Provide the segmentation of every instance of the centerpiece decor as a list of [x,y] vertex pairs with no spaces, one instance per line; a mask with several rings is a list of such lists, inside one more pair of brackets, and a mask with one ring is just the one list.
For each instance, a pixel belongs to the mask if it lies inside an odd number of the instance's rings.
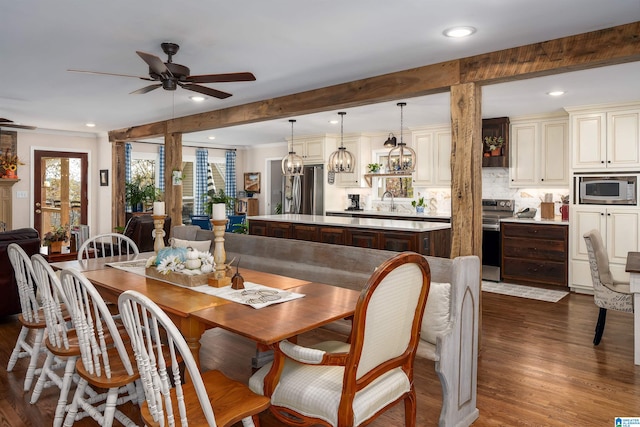
[[154,239],[154,250],[157,254],[161,249],[165,247],[164,242],[165,233],[164,228],[164,224],[166,216],[165,213],[165,203],[162,201],[158,201],[153,203],[153,215],[154,229],[152,232],[152,236]]
[[167,247],[159,250],[156,256],[151,257],[147,262],[145,268],[145,275],[189,287],[205,285],[212,276],[213,278],[214,262],[213,256],[208,252],[199,251],[192,248],[185,248]]
[[417,201],[415,200],[414,199],[411,203],[414,208],[415,208],[417,213],[424,213],[425,206],[424,197],[419,197]]
[[484,138],[485,152],[485,156],[487,152],[491,156],[502,156],[502,147],[504,143],[504,138],[501,136],[487,136]]
[[68,226],[53,226],[51,231],[46,233],[43,238],[43,245],[49,247],[49,253],[61,253],[62,244],[69,241],[69,231]]
[[224,246],[224,237],[227,220],[225,219],[212,219],[211,222],[213,226],[214,240],[214,252],[213,257],[215,268],[213,275],[213,277],[208,280],[208,285],[215,287],[221,287],[228,286],[231,282],[231,278],[226,275],[227,267],[225,263],[226,259],[226,252]]

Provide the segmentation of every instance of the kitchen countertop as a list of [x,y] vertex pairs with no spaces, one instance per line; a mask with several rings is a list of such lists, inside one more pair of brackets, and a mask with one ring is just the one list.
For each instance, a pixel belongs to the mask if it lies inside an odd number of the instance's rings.
[[557,216],[553,219],[528,218],[519,218],[515,217],[509,218],[502,218],[500,222],[526,223],[537,224],[564,225],[569,226],[569,221],[562,221],[561,216]]
[[361,210],[357,211],[353,210],[344,210],[342,211],[327,211],[326,215],[346,215],[359,216],[363,215],[370,216],[398,217],[399,218],[414,218],[422,220],[431,218],[443,220],[450,220],[450,214],[440,214],[422,213],[420,214],[414,211],[409,212],[405,211],[400,212],[396,211],[393,212],[389,211],[367,210]]
[[420,232],[447,229],[451,227],[449,223],[440,222],[414,221],[390,219],[363,218],[332,216],[308,215],[296,214],[283,214],[279,215],[271,215],[251,216],[247,218],[248,221],[255,220],[259,220],[279,222],[286,222],[306,224],[363,228],[372,228],[384,230],[392,230],[413,231]]

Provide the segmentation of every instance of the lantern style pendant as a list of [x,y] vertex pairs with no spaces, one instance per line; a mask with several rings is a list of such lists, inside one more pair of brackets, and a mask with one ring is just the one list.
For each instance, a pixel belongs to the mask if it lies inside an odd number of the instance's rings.
[[291,124],[291,147],[288,155],[283,158],[281,168],[282,166],[282,172],[284,176],[299,176],[303,174],[303,162],[302,158],[295,153],[293,147],[293,124],[297,121],[294,119],[290,119],[289,121]]
[[397,104],[401,109],[400,141],[398,142],[397,146],[391,149],[388,156],[388,169],[389,173],[407,174],[413,173],[415,169],[416,159],[416,155],[414,150],[406,145],[403,140],[403,108],[407,103],[401,102]]
[[353,173],[355,168],[355,158],[352,153],[346,150],[343,144],[343,123],[345,112],[337,112],[341,117],[341,141],[340,146],[337,151],[334,152],[330,155],[328,163],[328,171],[336,173]]

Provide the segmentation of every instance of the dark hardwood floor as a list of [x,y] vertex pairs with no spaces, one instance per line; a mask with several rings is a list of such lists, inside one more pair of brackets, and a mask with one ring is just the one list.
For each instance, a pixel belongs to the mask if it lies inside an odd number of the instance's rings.
[[[619,416],[640,416],[640,368],[633,365],[633,317],[629,314],[609,311],[604,335],[600,346],[591,345],[598,311],[591,296],[572,294],[556,304],[486,293],[483,297],[483,326],[478,381],[478,405],[480,417],[473,426],[613,426],[613,418]],[[13,373],[6,373],[7,361],[19,330],[16,318],[12,317],[0,324],[0,426],[42,426],[51,425],[57,394],[55,389],[45,389],[37,405],[29,405],[30,393],[23,393],[22,386],[26,365],[24,360],[19,361]],[[210,330],[203,337],[202,362],[204,369],[220,369],[233,378],[246,381],[251,374],[250,363],[254,348],[251,342],[220,330]],[[441,387],[434,370],[434,362],[418,358],[416,362],[415,381],[418,398],[418,426],[436,426],[441,406]],[[397,405],[370,425],[377,427],[403,426],[403,405]],[[301,344],[338,337],[333,333],[319,330],[300,337]],[[269,427],[281,425],[272,417],[265,413],[261,418],[262,426]],[[81,426],[97,425],[93,421],[85,419],[75,424]],[[127,411],[135,416],[135,408],[129,407]]]

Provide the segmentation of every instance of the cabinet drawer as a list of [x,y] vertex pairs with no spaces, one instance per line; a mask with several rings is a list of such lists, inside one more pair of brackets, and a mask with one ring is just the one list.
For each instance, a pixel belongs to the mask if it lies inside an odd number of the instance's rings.
[[565,285],[567,284],[566,275],[567,264],[563,262],[540,261],[510,258],[504,258],[503,269],[502,275],[505,281],[512,278],[527,281]]
[[565,240],[567,237],[567,227],[565,226],[529,224],[502,224],[502,235],[505,237],[515,237],[538,238],[544,239]]
[[293,238],[299,240],[313,241],[318,242],[318,228],[315,226],[302,225],[298,224],[293,224]]
[[564,241],[559,240],[539,239],[528,239],[509,237],[503,237],[503,252],[505,257],[521,258],[556,261],[559,259],[567,260],[567,249]]

